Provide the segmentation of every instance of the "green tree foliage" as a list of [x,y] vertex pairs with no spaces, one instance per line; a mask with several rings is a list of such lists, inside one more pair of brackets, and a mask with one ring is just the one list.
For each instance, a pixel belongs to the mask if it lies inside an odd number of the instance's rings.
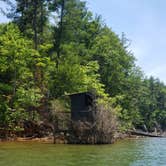
[[[135,57],[129,49],[128,41],[123,33],[121,38],[112,31],[112,29],[105,25],[100,16],[94,17],[92,13],[88,10],[84,1],[76,0],[30,0],[26,1],[16,0],[14,4],[10,1],[2,0],[12,6],[12,13],[6,13],[13,18],[11,23],[4,25],[0,24],[0,119],[1,126],[11,126],[11,124],[18,125],[23,119],[32,118],[33,114],[29,113],[38,110],[42,110],[47,111],[46,105],[53,99],[57,98],[66,94],[88,91],[95,91],[98,96],[102,96],[103,103],[105,101],[118,111],[114,114],[119,118],[114,118],[120,120],[122,129],[137,128],[142,128],[146,126],[148,130],[152,131],[156,128],[160,128],[164,130],[166,126],[166,86],[159,80],[152,77],[146,78],[141,70],[135,63]],[[52,19],[51,15],[55,16]]]
[[1,97],[2,117],[6,118],[6,123],[12,121],[11,119],[13,118],[18,121],[23,118],[21,114],[26,114],[25,110],[30,111],[30,107],[36,106],[42,96],[40,90],[35,86],[33,74],[34,54],[35,50],[32,49],[32,42],[26,39],[24,39],[19,30],[13,23],[8,25],[1,25],[0,30],[1,35],[0,36],[0,54],[1,58],[0,63],[0,71]]
[[38,45],[44,41],[43,37],[44,29],[46,25],[48,18],[48,13],[47,6],[48,0],[24,0],[26,1],[18,0],[13,1],[11,0],[2,0],[5,2],[10,5],[11,10],[8,14],[7,12],[6,14],[8,17],[13,19],[13,23],[14,21],[18,26],[21,32],[29,38],[34,40],[34,48],[37,49]]

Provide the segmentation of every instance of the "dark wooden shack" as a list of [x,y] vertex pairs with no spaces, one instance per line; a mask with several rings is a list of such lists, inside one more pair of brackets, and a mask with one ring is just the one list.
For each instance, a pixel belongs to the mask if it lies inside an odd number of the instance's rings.
[[89,92],[85,92],[81,93],[78,93],[69,95],[71,100],[71,120],[76,121],[80,120],[83,121],[93,121],[94,111],[93,112],[93,107],[95,100],[95,98],[93,94]]

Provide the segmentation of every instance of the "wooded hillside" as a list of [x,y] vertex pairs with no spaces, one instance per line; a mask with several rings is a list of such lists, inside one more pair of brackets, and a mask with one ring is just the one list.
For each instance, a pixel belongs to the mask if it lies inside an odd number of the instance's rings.
[[153,77],[148,78],[136,64],[136,60],[129,46],[128,40],[124,34],[120,36],[114,33],[112,29],[105,24],[100,16],[95,16],[86,8],[86,2],[78,0],[29,0],[27,1],[17,0],[13,3],[8,0],[2,0],[8,4],[12,11],[5,13],[11,19],[10,23],[0,25],[0,129],[21,130],[23,122],[27,120],[38,121],[41,119],[39,111],[48,111],[51,104],[55,100],[63,105],[64,110],[70,109],[68,105],[63,99],[58,99],[67,94],[92,91],[101,97],[100,102],[105,105],[109,104],[113,109],[119,123],[119,130],[123,131],[133,128],[140,128],[145,130],[152,131],[156,128],[162,130],[166,130],[166,87],[164,83]]

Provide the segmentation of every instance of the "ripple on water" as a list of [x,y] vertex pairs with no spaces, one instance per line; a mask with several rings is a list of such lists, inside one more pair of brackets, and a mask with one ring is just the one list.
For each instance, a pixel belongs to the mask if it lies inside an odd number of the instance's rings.
[[55,145],[51,144],[31,143],[0,143],[0,166],[166,166],[166,139],[154,138],[149,138],[145,139],[131,140],[126,140],[120,141],[112,145],[95,145],[97,146],[89,145]]

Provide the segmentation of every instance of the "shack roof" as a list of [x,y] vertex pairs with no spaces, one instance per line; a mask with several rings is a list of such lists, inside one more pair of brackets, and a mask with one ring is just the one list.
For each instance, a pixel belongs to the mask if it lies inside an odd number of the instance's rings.
[[78,92],[80,93],[75,93],[67,94],[67,96],[79,95],[84,94],[90,94],[90,92]]
[[87,92],[83,92],[75,93],[67,94],[67,96],[72,97],[73,96],[86,95],[91,96],[93,98],[96,96],[91,92],[85,91]]

